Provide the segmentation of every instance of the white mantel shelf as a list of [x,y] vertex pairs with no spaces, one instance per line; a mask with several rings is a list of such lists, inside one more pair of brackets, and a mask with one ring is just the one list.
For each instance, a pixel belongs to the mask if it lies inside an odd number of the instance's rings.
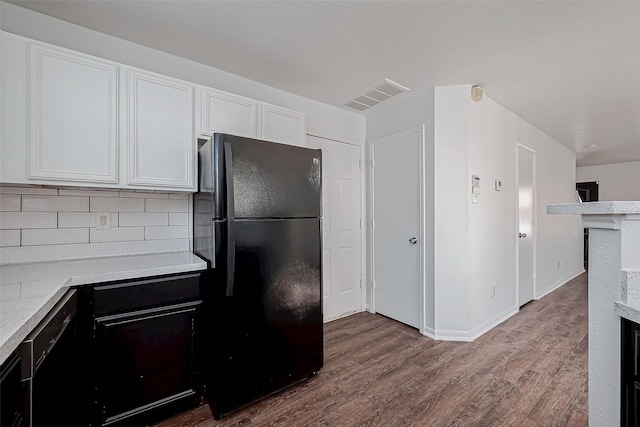
[[589,229],[589,365],[589,426],[604,427],[620,425],[620,377],[621,317],[640,323],[640,201],[610,201],[548,205],[547,214],[582,214],[583,226]]

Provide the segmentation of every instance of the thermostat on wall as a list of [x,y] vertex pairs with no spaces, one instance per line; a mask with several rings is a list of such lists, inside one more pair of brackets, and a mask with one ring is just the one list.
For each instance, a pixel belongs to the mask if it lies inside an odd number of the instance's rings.
[[496,179],[495,182],[495,190],[498,191],[502,191],[502,180],[500,179]]
[[477,204],[478,202],[480,190],[480,177],[477,175],[472,175],[472,202],[473,204]]

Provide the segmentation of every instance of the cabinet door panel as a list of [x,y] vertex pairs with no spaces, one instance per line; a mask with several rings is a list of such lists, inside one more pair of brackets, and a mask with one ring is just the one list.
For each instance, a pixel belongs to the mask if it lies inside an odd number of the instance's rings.
[[96,319],[97,350],[99,359],[98,372],[100,379],[98,386],[98,399],[101,404],[99,411],[101,425],[130,418],[167,404],[195,394],[194,361],[195,316],[198,302],[158,309],[146,310]]
[[183,188],[194,189],[196,142],[193,129],[193,86],[181,81],[139,71],[129,70],[128,86],[129,96],[129,133],[128,137],[129,149],[129,184],[142,186]]
[[271,105],[265,104],[262,107],[262,139],[275,142],[298,146],[306,146],[306,116],[302,113]]
[[201,126],[200,133],[204,136],[210,136],[216,132],[254,138],[258,137],[257,115],[258,107],[258,103],[250,99],[219,91],[208,88],[203,88],[201,94]]
[[117,183],[117,68],[114,64],[92,57],[32,44],[31,49],[31,125],[29,164],[29,178]]

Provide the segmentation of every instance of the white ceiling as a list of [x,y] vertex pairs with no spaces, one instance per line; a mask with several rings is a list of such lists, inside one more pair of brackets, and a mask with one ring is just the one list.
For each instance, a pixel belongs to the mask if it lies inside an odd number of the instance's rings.
[[439,85],[480,84],[487,95],[527,120],[577,153],[578,166],[640,160],[640,2],[569,2],[339,1],[11,1],[18,5],[105,33],[200,62],[300,95],[337,106],[347,99],[386,77],[416,91]]

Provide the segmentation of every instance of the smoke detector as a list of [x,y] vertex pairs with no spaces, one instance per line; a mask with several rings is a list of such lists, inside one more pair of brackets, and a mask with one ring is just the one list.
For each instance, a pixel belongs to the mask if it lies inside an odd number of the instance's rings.
[[381,81],[377,83],[345,101],[343,105],[349,108],[362,112],[390,98],[410,90],[410,89],[385,78]]

